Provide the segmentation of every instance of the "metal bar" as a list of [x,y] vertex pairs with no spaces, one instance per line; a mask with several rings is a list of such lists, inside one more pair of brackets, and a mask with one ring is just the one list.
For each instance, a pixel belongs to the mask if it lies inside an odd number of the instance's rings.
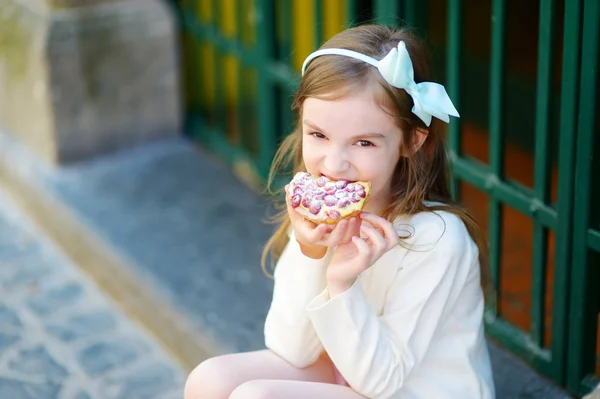
[[588,231],[591,201],[592,167],[592,151],[594,144],[595,105],[598,100],[597,83],[598,60],[600,41],[599,37],[600,11],[600,3],[596,0],[585,0],[583,15],[581,61],[580,90],[577,129],[576,160],[575,170],[576,174],[573,205],[575,211],[573,215],[573,232],[571,270],[570,309],[569,314],[570,326],[568,348],[567,386],[571,392],[581,391],[581,383],[586,375],[593,375],[595,371],[597,310],[593,306],[592,288],[597,284],[590,281],[591,266],[589,262],[586,236]]
[[526,360],[531,366],[537,368],[544,373],[549,367],[551,359],[551,355],[550,351],[538,347],[533,343],[528,335],[504,319],[498,318],[486,326],[486,333],[501,342],[510,351]]
[[[243,148],[248,148],[249,144],[249,136],[247,126],[249,120],[248,115],[248,104],[250,103],[248,85],[249,83],[246,77],[247,70],[243,59],[236,56],[238,68],[238,81],[237,114],[238,122],[237,124],[238,134],[240,138],[240,146]],[[236,0],[237,4],[236,12],[237,34],[237,40],[243,48],[245,44],[244,41],[246,26],[246,17],[248,14],[247,0]]]
[[581,7],[581,0],[572,0],[565,2],[563,52],[562,69],[560,122],[558,188],[558,200],[557,207],[558,215],[554,283],[553,319],[552,332],[553,339],[552,346],[552,368],[550,377],[560,384],[564,384],[565,376],[564,369],[567,344],[567,313],[569,281],[569,271],[571,267],[571,246],[574,174],[575,136],[577,129],[578,86],[579,78]]
[[277,42],[279,51],[278,58],[284,62],[291,65],[290,58],[293,27],[292,17],[291,19],[292,11],[291,0],[280,0],[275,3],[277,14],[276,24],[277,26]]
[[[280,44],[285,51],[283,54],[280,54],[280,58],[284,64],[291,68],[292,68],[292,64],[290,55],[292,51],[291,47],[293,27],[293,18],[291,18],[291,10],[292,12],[291,0],[280,0],[275,3],[282,10],[280,14],[280,24],[282,24],[283,34],[280,40],[286,41],[284,44]],[[292,115],[290,107],[291,103],[288,97],[288,87],[291,81],[285,82],[279,82],[277,83],[279,97],[277,100],[279,107],[279,111],[281,126],[277,126],[279,135],[285,135],[292,123]]]
[[250,154],[242,147],[232,147],[223,136],[221,131],[206,124],[206,121],[201,117],[197,115],[191,115],[190,129],[194,138],[200,141],[212,152],[223,159],[233,167],[237,164],[243,165],[244,173],[238,176],[253,187],[264,187],[266,180],[261,176],[255,167],[254,160]]
[[[549,194],[551,165],[548,142],[550,130],[550,109],[553,99],[552,80],[554,76],[554,56],[556,24],[556,0],[542,0],[540,6],[539,40],[538,47],[538,70],[536,110],[535,155],[535,166],[534,193],[537,200],[544,204],[548,202]],[[532,322],[531,331],[533,341],[540,346],[544,346],[546,276],[548,232],[541,223],[534,219],[533,252],[533,277],[531,318]]]
[[358,0],[346,0],[346,7],[345,18],[346,26],[349,27],[355,26],[357,21],[356,22],[357,14],[357,6],[356,1]]
[[299,81],[298,76],[292,69],[284,64],[273,59],[269,60],[261,60],[257,51],[250,51],[241,47],[239,43],[234,41],[229,40],[211,27],[205,26],[192,16],[184,15],[184,25],[198,37],[209,42],[222,51],[231,53],[242,60],[246,65],[258,68],[260,63],[266,62],[266,70],[267,78],[271,81],[284,84],[289,83],[293,88],[297,87]]
[[397,23],[398,18],[399,6],[399,0],[375,0],[375,6],[374,4],[375,13],[374,17],[378,24],[389,25],[393,25]]
[[587,244],[589,248],[597,252],[600,252],[600,232],[598,231],[593,230],[589,229],[587,233]]
[[[223,71],[225,67],[223,52],[211,43],[213,54],[213,78],[212,76],[214,92],[213,117],[212,122],[221,130],[222,134],[226,134],[227,130],[227,120],[225,110],[226,105],[224,95],[225,91],[223,75]],[[222,3],[218,0],[212,0],[212,24],[214,29],[222,33],[221,7]]]
[[405,23],[409,25],[414,26],[417,24],[416,19],[416,7],[414,0],[402,0],[402,18]]
[[[276,149],[277,142],[275,120],[272,115],[272,110],[275,109],[275,95],[273,83],[268,76],[267,70],[264,65],[258,68],[258,110],[259,132],[259,140],[260,156],[258,162],[258,170],[262,176],[268,176],[271,161]],[[260,18],[256,25],[257,29],[257,50],[259,58],[267,64],[273,61],[273,16],[274,0],[255,0],[256,11]]]
[[519,187],[517,183],[501,181],[493,174],[486,169],[470,159],[462,158],[457,158],[454,162],[454,172],[457,178],[464,180],[474,186],[488,193],[489,197],[504,203],[527,215],[536,218],[538,222],[547,228],[556,230],[557,222],[557,212],[551,207],[538,201],[530,195],[530,190],[526,187]]
[[315,15],[314,27],[315,31],[314,36],[315,41],[314,46],[315,49],[321,46],[323,42],[324,21],[323,18],[323,7],[322,0],[314,0],[313,6],[315,11],[314,15]]
[[[505,48],[506,2],[502,0],[494,0],[492,7],[492,25],[490,101],[490,141],[489,145],[490,151],[490,169],[499,181],[503,179],[503,166],[504,142],[502,138],[503,128],[503,111],[505,60]],[[501,203],[492,197],[489,204],[490,250],[490,263],[492,275],[499,293],[500,291],[500,284],[501,242],[501,231],[502,209]]]
[[[461,89],[460,91],[461,79],[460,73],[461,67],[462,43],[462,0],[452,0],[448,5],[448,42],[447,57],[446,61],[447,65],[447,82],[448,93],[457,109],[461,109]],[[461,155],[461,133],[462,123],[460,119],[453,118],[449,125],[449,142],[450,156],[451,160]],[[458,181],[455,176],[451,176],[451,189],[453,198],[456,202],[460,202],[460,192],[458,186]]]

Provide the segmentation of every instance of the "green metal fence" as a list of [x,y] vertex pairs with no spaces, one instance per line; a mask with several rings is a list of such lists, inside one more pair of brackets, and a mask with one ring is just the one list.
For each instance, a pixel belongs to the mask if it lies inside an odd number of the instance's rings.
[[[600,108],[598,75],[600,8],[598,0],[541,0],[527,4],[534,8],[537,24],[531,24],[536,46],[531,77],[521,80],[510,67],[510,36],[517,27],[510,19],[523,4],[501,0],[478,1],[458,0],[365,1],[351,0],[178,0],[181,21],[189,134],[228,161],[245,178],[262,185],[278,142],[291,131],[293,117],[289,108],[292,95],[297,86],[300,61],[334,33],[346,27],[367,22],[414,25],[436,42],[434,54],[436,69],[463,118],[450,122],[448,139],[453,167],[453,192],[456,198],[467,201],[465,184],[486,197],[485,219],[490,245],[491,267],[500,298],[507,294],[503,277],[509,271],[505,261],[514,255],[504,244],[509,238],[505,222],[510,211],[531,221],[531,279],[525,288],[528,316],[526,327],[503,314],[502,309],[488,309],[486,320],[488,333],[540,371],[575,394],[587,393],[598,382],[600,335],[598,331],[600,305],[600,210],[591,204],[600,204],[600,144],[598,138]],[[508,176],[513,142],[520,146],[532,161],[532,184],[525,184]],[[487,155],[483,161],[464,150],[470,145],[467,124],[480,125],[485,132]],[[469,52],[477,39],[487,41],[490,53],[478,59]],[[476,27],[473,17],[491,23],[484,30]],[[509,283],[518,285],[518,277]]]

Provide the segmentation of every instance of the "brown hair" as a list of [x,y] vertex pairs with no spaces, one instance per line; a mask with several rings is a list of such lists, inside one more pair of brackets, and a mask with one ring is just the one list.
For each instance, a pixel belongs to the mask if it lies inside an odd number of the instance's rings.
[[[377,99],[382,108],[392,112],[403,135],[402,142],[406,148],[413,148],[416,128],[428,130],[428,136],[418,151],[400,158],[393,174],[391,185],[392,200],[381,216],[393,220],[399,216],[422,212],[447,211],[460,217],[479,249],[482,284],[487,292],[490,287],[487,242],[474,218],[452,201],[449,185],[449,169],[444,138],[446,124],[434,117],[429,127],[411,111],[413,104],[412,98],[403,90],[389,85],[373,67],[362,61],[338,55],[328,55],[316,58],[310,62],[300,83],[292,108],[297,111],[299,117],[294,132],[285,138],[275,155],[271,169],[268,184],[269,189],[274,178],[286,166],[292,165],[293,173],[303,171],[301,114],[303,101],[309,97],[329,98],[346,96],[356,89],[374,86]],[[415,82],[431,81],[425,45],[407,28],[394,28],[378,25],[363,25],[343,31],[331,38],[320,48],[343,48],[359,52],[380,60],[400,41],[404,41],[413,65]],[[285,207],[274,219],[279,226],[264,248],[261,260],[263,271],[268,274],[265,265],[269,253],[274,260],[279,257],[288,241],[289,218]],[[438,202],[443,205],[428,206],[424,201]]]

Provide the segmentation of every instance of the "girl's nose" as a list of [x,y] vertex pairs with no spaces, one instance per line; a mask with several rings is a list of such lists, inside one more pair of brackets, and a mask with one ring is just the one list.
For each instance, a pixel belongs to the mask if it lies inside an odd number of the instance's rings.
[[336,151],[329,154],[325,157],[324,164],[327,174],[338,177],[349,169],[350,162],[341,151]]

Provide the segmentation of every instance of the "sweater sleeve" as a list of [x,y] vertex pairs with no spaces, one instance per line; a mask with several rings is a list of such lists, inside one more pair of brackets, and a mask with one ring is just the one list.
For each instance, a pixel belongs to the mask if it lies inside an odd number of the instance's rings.
[[461,237],[457,239],[446,233],[434,248],[428,251],[410,251],[400,260],[402,250],[398,248],[398,271],[389,289],[382,314],[377,315],[368,302],[358,280],[349,290],[329,300],[326,289],[309,304],[309,314],[315,329],[330,357],[349,385],[359,393],[369,398],[388,398],[400,390],[412,370],[419,365],[425,354],[439,324],[443,322],[446,309],[452,307],[471,268],[478,265],[477,250],[472,241]]
[[322,259],[312,259],[303,255],[292,231],[288,243],[276,265],[274,273],[274,288],[272,300],[266,319],[264,328],[265,342],[266,347],[296,367],[303,368],[313,364],[318,358],[323,349],[322,345],[313,327],[306,310],[309,302],[326,287],[325,272],[329,252]]

